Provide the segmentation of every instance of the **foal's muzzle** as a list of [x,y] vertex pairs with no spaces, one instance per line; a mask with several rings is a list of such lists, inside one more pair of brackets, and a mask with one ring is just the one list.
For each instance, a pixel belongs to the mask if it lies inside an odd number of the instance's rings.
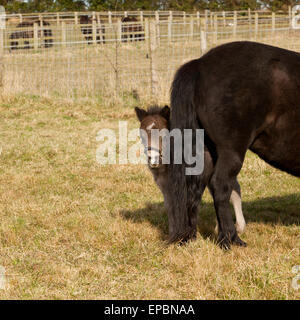
[[145,152],[148,157],[148,163],[151,168],[159,168],[162,163],[162,158],[160,150],[156,148],[150,147],[146,148],[145,147]]

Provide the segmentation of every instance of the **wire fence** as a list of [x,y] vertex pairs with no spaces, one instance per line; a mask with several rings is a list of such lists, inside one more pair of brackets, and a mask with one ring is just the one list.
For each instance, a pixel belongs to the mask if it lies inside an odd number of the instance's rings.
[[230,41],[243,40],[257,41],[293,50],[300,51],[300,31],[292,25],[294,14],[243,11],[239,12],[221,12],[215,13],[207,12],[189,14],[181,13],[166,13],[149,12],[128,14],[104,13],[92,13],[67,13],[63,16],[55,14],[6,16],[6,27],[0,30],[1,64],[1,90],[6,93],[13,94],[21,93],[71,98],[86,97],[96,98],[104,103],[114,98],[134,98],[143,101],[168,102],[170,84],[177,68],[185,62],[199,57],[213,47]]

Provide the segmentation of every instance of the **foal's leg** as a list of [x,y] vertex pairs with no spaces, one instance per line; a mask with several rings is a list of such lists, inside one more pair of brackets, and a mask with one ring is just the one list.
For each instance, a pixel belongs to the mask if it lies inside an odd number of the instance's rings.
[[234,224],[231,212],[229,200],[238,174],[241,169],[243,160],[243,156],[240,155],[232,150],[218,150],[218,156],[213,175],[210,182],[211,188],[212,190],[219,228],[218,241],[221,247],[228,249],[230,248],[230,244],[235,244],[241,246],[246,246],[246,243],[239,238]]
[[[243,214],[242,208],[241,193],[240,186],[237,180],[236,180],[234,184],[232,192],[230,197],[230,201],[233,205],[236,219],[236,228],[238,233],[242,234],[245,230],[246,224]],[[218,221],[215,228],[215,233],[218,234],[219,230],[218,223]],[[209,184],[209,190],[212,196],[212,188]]]
[[189,223],[193,231],[193,237],[196,238],[197,226],[197,221],[198,207],[200,203],[205,189],[213,173],[214,167],[212,158],[210,153],[207,148],[205,148],[204,155],[204,170],[200,176],[191,176],[186,179],[194,179],[194,183],[190,183],[191,188],[188,188],[188,192],[193,196],[188,197],[189,201],[187,204],[188,210]]
[[202,197],[203,194],[206,187],[206,181],[201,179],[201,177],[191,177],[196,179],[195,180],[189,187],[189,183],[188,186],[188,193],[189,193],[187,205],[187,209],[189,225],[191,229],[191,238],[194,239],[196,238],[197,230],[197,225],[198,207],[201,201]]

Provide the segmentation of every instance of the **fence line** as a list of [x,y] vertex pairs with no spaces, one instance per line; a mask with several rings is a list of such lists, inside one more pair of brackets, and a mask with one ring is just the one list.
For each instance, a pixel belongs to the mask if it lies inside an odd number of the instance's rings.
[[[158,21],[163,20],[168,20],[171,15],[173,20],[179,19],[183,19],[191,17],[213,17],[216,15],[224,18],[232,16],[236,13],[238,17],[245,17],[246,19],[257,14],[261,16],[270,16],[272,12],[264,10],[249,10],[229,11],[224,11],[212,12],[208,10],[195,12],[175,11],[112,11],[98,12],[94,11],[74,12],[53,12],[13,14],[7,15],[7,20],[13,19],[16,21],[22,22],[27,19],[37,19],[59,22],[64,20],[70,23],[78,24],[81,16],[93,16],[97,15],[104,23],[112,23],[116,19],[124,17],[134,17],[141,21],[146,18],[154,18]],[[286,12],[282,11],[278,11],[277,14],[292,16],[292,10],[290,6]]]
[[[37,44],[42,40],[46,43],[45,48],[51,47],[51,43],[64,45],[67,40],[69,44],[74,43],[75,40],[66,36],[66,26],[68,26],[69,34],[72,27],[72,33],[78,37],[77,41],[88,39],[94,43],[98,43],[97,39],[103,42],[105,38],[114,40],[114,36],[110,37],[106,34],[114,24],[126,21],[121,33],[125,33],[124,29],[127,28],[132,33],[131,29],[145,23],[145,19],[153,19],[160,27],[164,23],[168,23],[168,39],[170,43],[172,35],[173,24],[182,23],[185,25],[190,25],[190,33],[193,34],[193,28],[194,24],[190,21],[195,21],[197,26],[203,25],[206,32],[207,28],[213,29],[220,28],[232,27],[233,34],[235,34],[237,27],[246,26],[256,29],[263,24],[272,24],[272,29],[275,30],[275,24],[284,22],[288,25],[291,25],[293,15],[291,12],[287,15],[282,12],[274,13],[263,11],[250,11],[218,12],[206,12],[187,13],[183,12],[161,11],[152,12],[148,11],[144,12],[95,12],[49,13],[31,14],[6,15],[6,29],[4,41],[4,49],[20,49],[25,41],[26,49],[33,43]],[[43,43],[37,46],[42,46]]]
[[[39,20],[26,20],[30,15],[22,15],[22,23],[8,24],[5,29],[0,30],[0,52],[2,56],[2,91],[14,94],[20,92],[35,94],[76,98],[84,96],[95,97],[102,103],[110,101],[112,97],[122,97],[124,102],[130,99],[139,99],[143,101],[168,102],[169,90],[175,70],[184,62],[199,57],[214,46],[236,40],[248,40],[261,42],[300,51],[300,31],[292,27],[291,21],[293,14],[254,12],[248,11],[239,12],[210,12],[187,14],[172,12],[166,13],[166,19],[161,19],[162,13],[139,13],[139,21],[126,21],[116,18],[116,13],[105,13],[108,18],[107,24],[101,21],[101,13],[91,13],[92,19],[80,13],[74,13],[74,23],[70,23],[61,15],[52,14],[56,23],[50,23],[45,14],[39,15]],[[125,17],[129,18],[132,13],[128,12]]]

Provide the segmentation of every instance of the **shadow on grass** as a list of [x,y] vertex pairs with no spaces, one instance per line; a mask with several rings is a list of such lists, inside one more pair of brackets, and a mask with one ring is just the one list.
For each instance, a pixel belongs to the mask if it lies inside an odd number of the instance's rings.
[[[243,210],[246,221],[246,223],[255,222],[273,225],[283,225],[287,226],[292,225],[300,225],[300,194],[291,194],[291,195],[279,197],[271,197],[260,199],[253,201],[243,202]],[[147,203],[145,208],[134,210],[122,210],[120,213],[122,217],[135,223],[141,223],[146,221],[157,228],[160,232],[162,240],[167,240],[168,234],[168,221],[163,202],[157,202],[155,203]],[[198,230],[203,238],[210,238],[215,239],[214,233],[215,221],[216,221],[214,208],[212,202],[203,202],[203,200],[199,208],[198,219]]]

